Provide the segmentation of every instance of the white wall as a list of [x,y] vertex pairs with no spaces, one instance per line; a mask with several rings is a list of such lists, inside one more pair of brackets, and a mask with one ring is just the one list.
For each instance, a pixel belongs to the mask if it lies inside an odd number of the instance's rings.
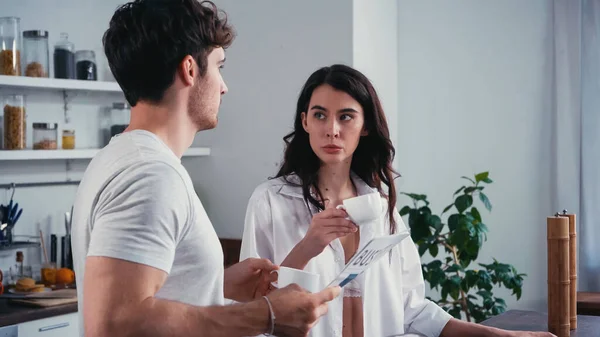
[[[0,13],[4,16],[16,16],[21,18],[21,30],[41,29],[49,31],[50,64],[53,64],[52,51],[62,32],[67,32],[76,49],[91,49],[96,53],[99,80],[112,80],[102,48],[101,37],[108,26],[109,20],[120,1],[30,0],[11,0],[0,3]],[[76,190],[76,186],[60,186],[17,189],[15,198],[23,209],[23,214],[15,228],[15,235],[38,235],[40,229],[44,230],[46,249],[50,253],[50,234],[55,233],[59,237],[58,246],[60,250],[60,236],[65,234],[64,213],[70,210]],[[70,99],[71,118],[76,132],[76,148],[96,148],[100,145],[99,120],[102,110],[111,106],[113,101],[124,101],[122,94],[88,93],[80,93]],[[72,160],[70,172],[66,172],[66,160],[51,161],[13,162],[0,161],[0,183],[77,180],[80,178],[89,161],[85,160]],[[56,122],[59,126],[59,137],[64,124],[62,92],[26,91],[27,126],[28,148],[32,143],[31,123],[36,122]],[[15,251],[0,252],[0,267],[4,272],[15,263]],[[37,249],[28,249],[24,251],[26,264],[39,264],[42,252]],[[0,195],[0,203],[7,204],[3,189]]]
[[[249,3],[231,0],[215,1],[227,12],[239,35],[227,54],[227,63],[223,73],[230,91],[224,98],[217,129],[199,134],[194,145],[211,147],[211,157],[184,158],[183,162],[190,174],[220,237],[241,238],[246,203],[253,189],[269,176],[274,175],[282,156],[283,146],[282,137],[291,130],[297,96],[306,79],[317,68],[334,63],[352,64],[352,7],[350,2],[339,0],[322,3],[316,0],[284,3],[274,0]],[[21,17],[22,29],[44,29],[50,31],[50,49],[55,44],[60,32],[66,31],[77,49],[93,49],[96,53],[101,79],[110,79],[101,43],[101,38],[115,9],[122,1],[85,2],[74,0],[61,0],[47,1],[28,0],[3,3],[0,7],[2,14]],[[76,188],[72,186],[22,189],[14,195],[24,209],[16,234],[36,235],[39,228],[64,235],[64,212],[70,209]],[[64,161],[25,163],[0,162],[0,183],[73,179],[80,177],[88,161],[74,161],[72,171],[67,175]],[[77,126],[77,146],[97,147],[98,114],[101,109],[122,97],[106,95],[80,95],[73,102],[73,117]],[[45,120],[62,123],[62,101],[60,95],[31,93],[28,103],[28,122]],[[0,254],[0,268],[5,269],[14,262],[14,252]],[[39,250],[32,249],[25,259],[38,264],[40,257]],[[58,15],[65,15],[70,20],[57,20]],[[41,169],[42,164],[50,167]]]
[[[211,157],[183,159],[220,237],[240,238],[247,200],[255,186],[276,172],[283,150],[282,138],[291,128],[298,92],[310,73],[319,67],[337,62],[351,64],[366,73],[380,93],[396,145],[398,168],[403,177],[398,180],[400,190],[428,193],[438,212],[447,204],[462,175],[489,169],[495,182],[487,190],[494,207],[492,214],[482,214],[491,231],[481,258],[493,256],[527,273],[522,301],[507,303],[512,307],[545,309],[545,217],[554,211],[549,206],[549,119],[545,117],[549,107],[548,60],[551,50],[548,41],[548,6],[544,0],[491,2],[464,0],[450,4],[428,1],[379,2],[374,7],[361,0],[351,3],[343,0],[290,2],[271,0],[250,3],[232,0],[221,0],[216,3],[225,9],[238,32],[238,37],[230,50],[224,75],[230,90],[224,98],[217,129],[198,135],[195,145],[212,147]],[[100,39],[116,6],[121,1],[24,0],[1,3],[0,13],[22,17],[22,29],[48,29],[51,33],[51,46],[61,31],[68,31],[77,49],[95,49],[102,78],[107,74]],[[50,229],[62,235],[64,213],[72,204],[75,187],[56,187],[16,191],[25,209],[19,234],[35,234],[38,227]],[[97,134],[95,120],[99,109],[119,98],[99,95],[92,97],[77,97],[74,104],[78,143],[94,147]],[[20,164],[0,162],[0,182],[65,179],[65,162],[58,161],[42,169],[40,163]],[[50,95],[46,97],[31,96],[30,119],[62,119],[61,100]],[[12,252],[0,256],[0,268],[4,269],[15,259]],[[75,180],[88,162],[75,162],[72,176]],[[57,20],[58,14],[65,14],[70,20]],[[508,248],[508,243],[516,245],[519,249]],[[40,259],[34,250],[31,259]]]
[[307,1],[295,2],[265,1],[248,3],[231,0],[219,2],[228,13],[239,34],[227,56],[227,63],[224,75],[230,90],[223,100],[218,127],[214,130],[199,134],[197,143],[210,143],[212,148],[211,158],[193,159],[197,163],[189,168],[198,192],[220,237],[240,238],[243,230],[243,222],[248,198],[257,185],[276,173],[283,154],[283,136],[291,131],[297,98],[301,88],[308,77],[317,68],[335,63],[342,63],[356,67],[370,78],[379,94],[388,118],[392,139],[396,141],[397,123],[397,107],[396,2],[371,2],[364,0]]
[[[522,1],[518,0],[492,1],[461,0],[450,2],[426,1],[398,1],[398,92],[399,128],[398,147],[401,191],[427,193],[432,203],[432,209],[438,213],[452,201],[452,193],[463,184],[460,176],[488,170],[494,183],[485,189],[493,205],[492,213],[483,212],[482,216],[491,231],[480,258],[481,262],[491,261],[492,256],[502,262],[514,264],[517,269],[528,274],[524,281],[523,296],[519,302],[507,301],[509,308],[529,308],[545,310],[546,287],[545,218],[557,211],[550,208],[550,108],[550,81],[552,53],[550,24],[551,6],[546,0]],[[400,205],[409,201],[406,197],[400,197]]]
[[[352,66],[362,72],[372,81],[382,103],[390,131],[390,137],[395,147],[397,147],[398,118],[398,52],[397,54],[399,41],[397,32],[398,18],[397,14],[398,2],[394,1],[353,0],[353,55]],[[397,170],[399,156],[396,156],[393,165]]]
[[283,154],[283,136],[290,132],[293,124],[296,102],[302,86],[311,73],[321,67],[335,63],[352,64],[352,4],[346,0],[322,1],[316,0],[283,2],[275,0],[252,2],[229,0],[219,2],[227,12],[238,33],[238,37],[227,54],[227,63],[223,73],[230,92],[224,96],[219,116],[219,124],[215,130],[200,133],[197,138],[197,144],[209,143],[212,149],[211,157],[191,160],[189,168],[197,190],[220,237],[227,238],[241,238],[244,217],[248,199],[256,186],[276,173]]

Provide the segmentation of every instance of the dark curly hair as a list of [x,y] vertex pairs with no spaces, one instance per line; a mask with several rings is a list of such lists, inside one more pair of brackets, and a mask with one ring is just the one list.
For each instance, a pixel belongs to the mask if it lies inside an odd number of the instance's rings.
[[134,107],[140,99],[156,103],[161,101],[166,90],[174,81],[176,69],[185,56],[191,55],[199,65],[201,77],[206,73],[207,63],[207,55],[216,47],[229,48],[235,37],[235,32],[227,22],[226,13],[221,17],[215,4],[209,1],[199,2],[195,0],[135,0],[118,7],[112,18],[108,29],[103,36],[103,45],[111,71],[122,89],[129,104]]
[[[337,64],[319,69],[310,76],[302,89],[297,103],[294,130],[283,138],[286,145],[283,162],[275,178],[296,174],[300,179],[305,201],[313,205],[318,209],[323,210],[325,206],[311,195],[310,191],[312,187],[317,193],[318,198],[323,199],[318,186],[318,172],[321,166],[321,162],[310,146],[308,133],[303,129],[301,114],[308,111],[310,100],[315,89],[320,86],[326,84],[349,95],[359,103],[364,110],[365,124],[368,134],[361,138],[352,158],[351,170],[372,188],[376,188],[388,201],[388,215],[390,223],[390,233],[394,234],[396,225],[393,215],[396,202],[396,191],[393,174],[399,175],[392,169],[392,162],[395,154],[395,150],[390,139],[388,126],[384,112],[376,91],[367,77],[357,70],[345,65]],[[383,185],[387,185],[388,193],[383,192]]]

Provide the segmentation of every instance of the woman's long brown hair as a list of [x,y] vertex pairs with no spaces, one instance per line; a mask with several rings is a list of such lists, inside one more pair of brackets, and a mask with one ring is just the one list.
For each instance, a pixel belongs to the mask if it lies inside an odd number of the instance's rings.
[[[318,69],[309,77],[302,90],[298,99],[294,124],[294,130],[283,138],[286,144],[283,162],[275,178],[296,174],[300,178],[305,202],[313,205],[319,210],[323,210],[324,206],[321,202],[321,193],[317,185],[318,181],[318,173],[321,163],[319,159],[313,151],[309,142],[309,136],[302,126],[301,114],[308,111],[308,107],[313,91],[321,85],[327,84],[338,90],[345,92],[356,100],[363,107],[367,135],[361,138],[352,158],[351,170],[372,188],[376,188],[388,201],[388,214],[391,234],[395,233],[396,225],[393,214],[396,202],[396,191],[393,174],[397,174],[392,167],[395,150],[390,139],[388,126],[384,112],[377,94],[371,82],[360,72],[348,66],[338,64]],[[318,198],[314,197],[310,192],[312,187],[317,192]],[[388,186],[388,193],[383,192],[383,185]]]

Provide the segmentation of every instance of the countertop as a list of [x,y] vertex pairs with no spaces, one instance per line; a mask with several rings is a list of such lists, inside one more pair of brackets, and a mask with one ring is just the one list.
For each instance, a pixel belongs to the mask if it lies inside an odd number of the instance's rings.
[[12,304],[7,300],[0,300],[0,327],[18,324],[30,321],[62,315],[76,312],[78,311],[77,302],[49,307],[39,308],[41,307],[33,307],[22,305]]
[[[502,314],[492,317],[480,324],[509,330],[540,331],[548,331],[547,320],[547,314],[533,311],[514,310],[510,310]],[[577,329],[570,330],[570,337],[596,337],[600,335],[600,316],[577,315]]]

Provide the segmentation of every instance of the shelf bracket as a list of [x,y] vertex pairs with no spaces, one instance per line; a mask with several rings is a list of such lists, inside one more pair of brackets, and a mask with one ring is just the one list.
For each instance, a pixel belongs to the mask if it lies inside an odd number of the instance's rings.
[[69,94],[69,93],[65,88],[63,91],[63,103],[64,119],[66,124],[69,124],[71,121],[70,110],[70,102],[74,95],[76,94]]
[[65,163],[66,167],[65,174],[66,172],[66,182],[68,182],[72,181],[70,177],[69,178],[69,174],[72,168],[72,160],[70,159],[66,159]]

